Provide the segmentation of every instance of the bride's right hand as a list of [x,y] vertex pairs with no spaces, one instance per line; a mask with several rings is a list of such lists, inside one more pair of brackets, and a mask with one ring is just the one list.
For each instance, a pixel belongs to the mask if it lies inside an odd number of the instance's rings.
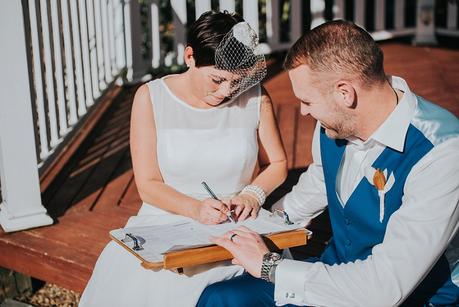
[[223,202],[213,199],[209,198],[202,201],[201,202],[198,208],[195,220],[203,224],[219,224],[227,220],[226,211],[227,213],[228,209]]

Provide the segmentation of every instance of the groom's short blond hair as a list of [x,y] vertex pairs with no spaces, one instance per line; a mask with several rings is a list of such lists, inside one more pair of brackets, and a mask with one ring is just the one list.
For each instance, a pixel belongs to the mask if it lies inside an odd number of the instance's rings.
[[306,63],[313,72],[326,72],[340,74],[344,76],[357,77],[365,85],[371,86],[385,81],[386,77],[383,66],[383,61],[384,57],[381,49],[368,32],[367,32],[353,23],[341,20],[336,20],[321,25],[309,31],[300,38],[290,49],[284,63],[284,68],[288,71]]

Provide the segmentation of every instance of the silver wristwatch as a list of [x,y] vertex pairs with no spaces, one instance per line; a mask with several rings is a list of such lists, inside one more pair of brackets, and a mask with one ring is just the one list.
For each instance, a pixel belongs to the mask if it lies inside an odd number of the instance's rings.
[[266,281],[270,282],[274,282],[274,270],[277,266],[282,260],[282,258],[280,254],[273,252],[267,252],[263,257],[263,261],[261,269],[261,278]]

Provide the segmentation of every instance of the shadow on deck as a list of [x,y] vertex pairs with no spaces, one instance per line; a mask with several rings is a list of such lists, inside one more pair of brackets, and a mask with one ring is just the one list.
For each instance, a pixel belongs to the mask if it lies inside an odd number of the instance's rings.
[[[42,194],[43,202],[49,213],[56,221],[56,225],[9,234],[0,231],[0,266],[4,267],[81,292],[90,276],[98,255],[109,240],[107,231],[124,226],[130,216],[135,215],[142,204],[135,185],[131,164],[129,146],[129,121],[132,98],[136,88],[132,87],[123,89],[103,115],[72,157]],[[459,52],[437,48],[423,48],[394,43],[383,44],[386,60],[386,72],[405,78],[416,93],[440,104],[459,116]],[[299,176],[311,162],[310,148],[315,121],[309,117],[301,117],[299,110],[299,106],[291,90],[287,74],[281,70],[281,62],[277,61],[270,66],[271,72],[264,84],[273,99],[281,133],[287,153],[290,171],[288,179],[270,198],[269,203],[287,193],[296,182]],[[295,249],[296,257],[301,258],[320,254],[330,236],[330,228],[327,214],[322,214],[310,227],[314,234],[313,240],[305,247]]]

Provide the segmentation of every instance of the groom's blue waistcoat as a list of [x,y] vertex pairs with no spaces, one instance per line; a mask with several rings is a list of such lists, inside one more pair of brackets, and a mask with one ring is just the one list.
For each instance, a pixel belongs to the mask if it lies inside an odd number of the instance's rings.
[[[401,207],[404,188],[406,180],[414,165],[440,143],[459,134],[459,126],[457,118],[445,110],[418,97],[418,104],[413,118],[408,128],[403,153],[387,147],[373,163],[372,168],[387,169],[387,175],[393,173],[395,177],[395,183],[385,196],[385,211],[383,221],[379,222],[379,197],[376,188],[364,177],[357,186],[344,207],[337,194],[336,183],[337,174],[346,146],[346,141],[329,139],[325,134],[324,129],[321,129],[320,138],[321,155],[327,193],[329,213],[333,232],[333,237],[321,257],[321,261],[329,265],[351,262],[359,259],[363,260],[372,254],[372,248],[383,241],[387,225],[391,215]],[[452,282],[452,275],[457,277],[459,273],[459,266],[456,259],[455,263],[448,262],[444,253],[430,272],[405,302],[409,306],[421,306],[428,303],[436,305],[455,304],[459,301],[459,287]]]

